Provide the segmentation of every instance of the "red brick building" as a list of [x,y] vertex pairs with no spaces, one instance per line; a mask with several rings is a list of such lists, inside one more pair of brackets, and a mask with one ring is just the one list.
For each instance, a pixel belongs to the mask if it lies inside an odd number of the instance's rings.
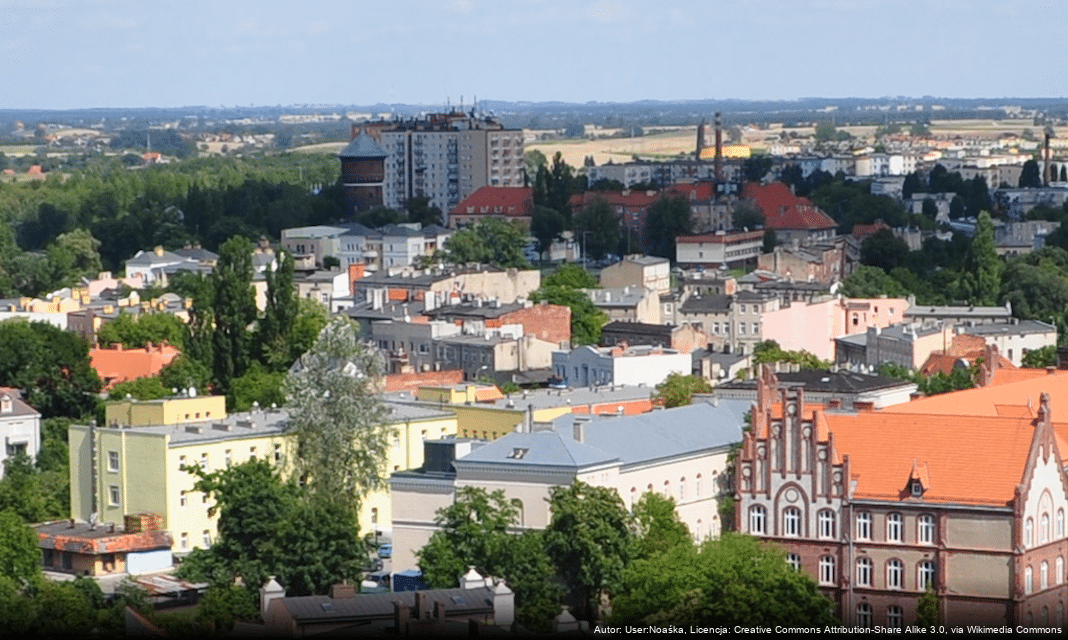
[[836,234],[837,223],[808,199],[796,196],[785,183],[775,182],[764,185],[754,182],[748,182],[743,187],[741,197],[753,201],[765,214],[765,229],[775,230],[779,242],[789,242],[796,239],[801,242],[831,239]]
[[533,189],[528,187],[499,187],[483,186],[453,207],[449,213],[448,227],[453,229],[472,225],[484,219],[493,218],[519,222],[529,229],[534,208],[533,199]]
[[1049,376],[922,399],[878,411],[836,412],[806,404],[803,388],[779,389],[776,377],[765,367],[761,377],[751,433],[745,435],[735,471],[736,525],[740,531],[778,543],[786,550],[788,563],[817,579],[821,590],[836,603],[838,616],[848,625],[900,627],[916,623],[917,604],[928,583],[937,594],[941,624],[1044,627],[1063,626],[1068,589],[1064,567],[1068,544],[1065,522],[1068,505],[1068,481],[1063,458],[1068,423],[1054,423],[1052,407],[1068,407],[1068,376]]

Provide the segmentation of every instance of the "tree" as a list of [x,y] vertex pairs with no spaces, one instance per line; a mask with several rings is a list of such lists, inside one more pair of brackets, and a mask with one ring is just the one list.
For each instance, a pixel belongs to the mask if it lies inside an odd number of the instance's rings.
[[365,226],[374,229],[391,224],[395,224],[404,221],[404,216],[395,210],[382,206],[378,206],[358,213],[356,216],[356,221]]
[[282,389],[287,374],[281,371],[268,371],[258,363],[254,363],[245,374],[232,380],[227,400],[227,404],[235,411],[241,412],[250,410],[254,405],[261,407],[280,406],[285,403],[285,396]]
[[674,499],[652,491],[646,491],[634,506],[633,510],[636,528],[637,544],[635,554],[636,558],[650,559],[680,547],[693,547],[693,540],[688,527],[679,519]]
[[1057,349],[1056,345],[1049,345],[1033,350],[1025,350],[1022,360],[1023,367],[1028,368],[1044,368],[1057,365]]
[[552,244],[560,235],[564,231],[566,222],[564,215],[555,209],[535,204],[531,224],[531,232],[538,242],[538,252],[543,255],[548,252]]
[[802,620],[806,625],[823,626],[834,622],[830,613],[833,603],[820,593],[814,580],[790,568],[780,550],[749,536],[728,532],[718,540],[707,542],[698,549],[682,543],[651,559],[639,559],[627,567],[622,594],[613,601],[612,623],[631,624],[673,624],[685,628],[691,625],[710,626],[758,625],[768,626],[798,624]]
[[417,553],[424,577],[434,588],[455,588],[459,578],[470,565],[484,573],[503,578],[516,595],[517,622],[535,630],[543,630],[558,608],[560,589],[552,580],[554,573],[544,546],[543,532],[530,529],[517,534],[508,532],[518,522],[518,507],[507,499],[503,491],[488,492],[482,488],[464,487],[459,490],[453,504],[438,511],[435,521],[438,528],[426,546]]
[[1022,188],[1039,188],[1043,186],[1042,174],[1038,161],[1031,159],[1024,162],[1018,182],[1018,186]]
[[10,510],[1,510],[0,515],[0,577],[10,579],[17,583],[23,581],[36,582],[41,576],[40,562],[40,552],[36,533],[19,515]]
[[862,264],[880,268],[887,272],[899,266],[903,265],[909,252],[909,248],[906,242],[894,234],[892,230],[884,228],[864,240],[861,245],[861,260]]
[[1001,276],[1004,266],[1001,257],[997,253],[992,220],[988,212],[984,211],[979,214],[974,237],[973,236],[967,273],[974,304],[990,306],[997,303],[1001,280]]
[[445,259],[449,262],[457,264],[476,263],[487,263],[500,268],[526,268],[530,266],[524,255],[524,249],[528,243],[526,231],[518,223],[494,218],[489,218],[479,222],[470,228],[458,231],[444,241]]
[[259,322],[256,340],[259,351],[259,361],[271,370],[280,371],[287,369],[295,359],[291,354],[289,336],[298,312],[298,302],[293,282],[294,261],[290,252],[284,250],[279,253],[278,265],[276,269],[268,269],[265,275],[267,287],[265,311]]
[[383,373],[384,367],[379,352],[360,342],[358,326],[345,316],[334,316],[322,330],[312,348],[297,361],[286,380],[284,388],[298,445],[297,472],[312,493],[325,499],[343,501],[354,509],[368,492],[385,487],[391,432],[385,423],[386,409],[374,391],[374,385]]
[[577,617],[587,619],[596,615],[596,601],[603,592],[615,592],[622,586],[624,570],[634,555],[634,542],[632,538],[632,521],[618,493],[609,487],[595,487],[576,480],[570,486],[550,488],[550,503],[551,519],[546,531],[546,547],[553,562],[568,588],[580,604]]
[[646,236],[650,245],[650,254],[674,260],[675,256],[675,243],[678,236],[691,234],[693,230],[693,222],[689,204],[684,198],[662,197],[657,200],[649,209],[646,221]]
[[582,242],[584,254],[597,260],[603,259],[608,254],[618,249],[622,235],[621,223],[619,218],[612,210],[607,201],[603,197],[597,196],[588,200],[584,208],[575,216],[574,223],[575,237]]
[[422,227],[426,227],[432,225],[441,225],[444,221],[441,209],[436,206],[430,206],[430,198],[423,196],[416,196],[405,201],[405,209],[407,213],[408,222],[413,223],[418,223]]
[[571,263],[562,265],[550,274],[546,276],[542,279],[542,285],[548,287],[553,287],[558,286],[576,289],[595,288],[599,286],[595,276],[578,264]]
[[662,402],[665,408],[672,408],[691,404],[693,393],[710,393],[712,389],[710,383],[701,376],[693,375],[685,375],[678,373],[671,373],[664,381],[656,386],[656,392],[654,399]]
[[267,460],[253,460],[239,465],[208,474],[195,466],[189,470],[199,478],[194,488],[214,498],[215,504],[208,510],[211,515],[218,514],[218,537],[209,549],[195,549],[179,570],[179,576],[210,582],[213,586],[229,587],[239,575],[248,590],[253,592],[273,574],[292,595],[326,594],[332,584],[357,578],[367,559],[362,542],[359,538],[355,511],[342,501],[324,500],[291,482],[284,482],[276,469]]
[[841,294],[847,297],[870,298],[885,295],[889,297],[901,297],[908,293],[898,281],[879,268],[865,265],[861,265],[842,282]]
[[734,229],[739,230],[743,229],[754,230],[759,227],[763,227],[765,223],[765,215],[762,209],[754,203],[750,201],[741,201],[736,204],[732,213],[732,224]]
[[924,216],[934,220],[938,215],[938,207],[936,202],[932,198],[928,197],[922,201],[922,207],[921,211]]
[[181,353],[173,360],[162,368],[158,376],[164,388],[169,389],[187,389],[192,386],[194,389],[203,390],[207,388],[211,379],[211,371],[199,362]]
[[925,628],[938,626],[939,621],[939,605],[937,595],[932,588],[932,584],[928,583],[924,593],[919,600],[917,604],[917,625]]
[[773,166],[773,160],[770,156],[757,155],[743,160],[743,174],[746,181],[751,182],[761,182],[766,176]]
[[114,320],[103,325],[98,332],[98,344],[109,346],[119,344],[128,349],[141,348],[151,345],[171,344],[181,350],[184,346],[186,335],[186,324],[176,316],[166,313],[146,313],[135,316],[124,312]]
[[26,401],[46,417],[62,416],[80,418],[95,413],[97,401],[95,395],[101,388],[101,381],[90,365],[88,342],[83,338],[45,323],[9,320],[0,323],[0,386],[22,389],[27,392]]
[[602,327],[608,322],[608,316],[594,305],[590,298],[584,291],[564,286],[543,286],[531,294],[531,301],[536,302],[545,301],[552,304],[570,307],[571,313],[571,339],[572,345],[598,344],[600,340]]
[[76,229],[60,235],[50,244],[46,252],[53,274],[53,284],[60,286],[74,286],[84,277],[95,278],[102,268],[99,250],[100,244],[86,229]]
[[245,238],[235,236],[222,245],[219,258],[211,279],[212,304],[214,325],[212,333],[213,375],[220,391],[229,392],[231,381],[243,375],[247,369],[250,361],[251,339],[249,328],[256,318],[255,298],[251,283],[252,279],[252,243]]

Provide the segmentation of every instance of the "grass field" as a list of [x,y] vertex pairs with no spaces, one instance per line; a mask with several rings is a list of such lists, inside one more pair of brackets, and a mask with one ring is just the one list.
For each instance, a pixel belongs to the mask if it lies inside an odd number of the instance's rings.
[[0,145],[0,152],[7,156],[17,156],[34,155],[39,147],[39,145]]

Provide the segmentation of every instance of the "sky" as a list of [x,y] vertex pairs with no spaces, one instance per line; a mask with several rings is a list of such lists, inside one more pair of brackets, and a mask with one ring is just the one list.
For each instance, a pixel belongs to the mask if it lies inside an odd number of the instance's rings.
[[802,97],[1068,97],[1068,13],[1056,2],[1045,0],[659,0],[377,0],[0,0],[0,108],[172,107],[319,104],[341,105],[470,103],[472,98],[517,101],[614,102],[734,98],[790,100]]

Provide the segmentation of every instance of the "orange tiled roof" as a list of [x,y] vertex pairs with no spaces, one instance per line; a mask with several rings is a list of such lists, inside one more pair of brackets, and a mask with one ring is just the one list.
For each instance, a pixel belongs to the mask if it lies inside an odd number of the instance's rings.
[[714,187],[712,181],[701,181],[692,183],[676,183],[669,186],[664,190],[664,194],[670,197],[682,198],[688,200],[707,202],[715,198]]
[[[979,504],[1005,506],[1013,500],[1015,487],[1021,481],[1035,430],[1034,420],[1027,418],[999,417],[979,417],[970,415],[894,414],[884,411],[826,415],[827,426],[833,432],[838,453],[849,458],[852,472],[857,481],[854,497],[859,498],[895,500],[905,498],[909,480],[919,468],[929,483],[923,495],[923,502]],[[1054,424],[1059,434],[1068,433],[1068,424]]]
[[475,390],[475,400],[478,402],[493,402],[501,399],[505,397],[498,387],[494,386],[487,386],[483,387],[477,387]]
[[[1046,374],[1017,381],[932,396],[888,407],[881,410],[881,414],[896,413],[921,414],[947,416],[959,415],[974,416],[998,416],[998,405],[1037,406],[1042,392],[1048,392],[1051,397],[1051,407],[1055,416],[1068,417],[1068,376],[1066,371],[1056,371],[1054,375]],[[995,375],[995,383],[1000,372],[1013,370],[999,370]]]
[[[995,371],[991,385],[994,386],[1030,380],[1037,378],[1041,378],[1050,375],[1045,369],[1021,368],[1012,367],[1010,368],[1000,368]],[[1055,375],[1059,375],[1064,372],[1058,371]]]
[[754,200],[765,214],[765,227],[771,229],[798,229],[813,230],[832,229],[837,227],[837,223],[808,199],[794,195],[785,183],[775,182],[764,185],[749,181],[743,186],[742,198]]
[[588,191],[580,194],[572,195],[569,200],[569,206],[573,209],[584,207],[592,201],[598,198],[604,199],[611,206],[636,207],[649,207],[659,196],[658,192],[651,195],[645,191],[630,191],[625,193],[617,191]]
[[109,388],[119,383],[141,378],[155,376],[180,353],[178,349],[168,344],[138,349],[124,349],[120,346],[108,348],[90,348],[91,365]]

